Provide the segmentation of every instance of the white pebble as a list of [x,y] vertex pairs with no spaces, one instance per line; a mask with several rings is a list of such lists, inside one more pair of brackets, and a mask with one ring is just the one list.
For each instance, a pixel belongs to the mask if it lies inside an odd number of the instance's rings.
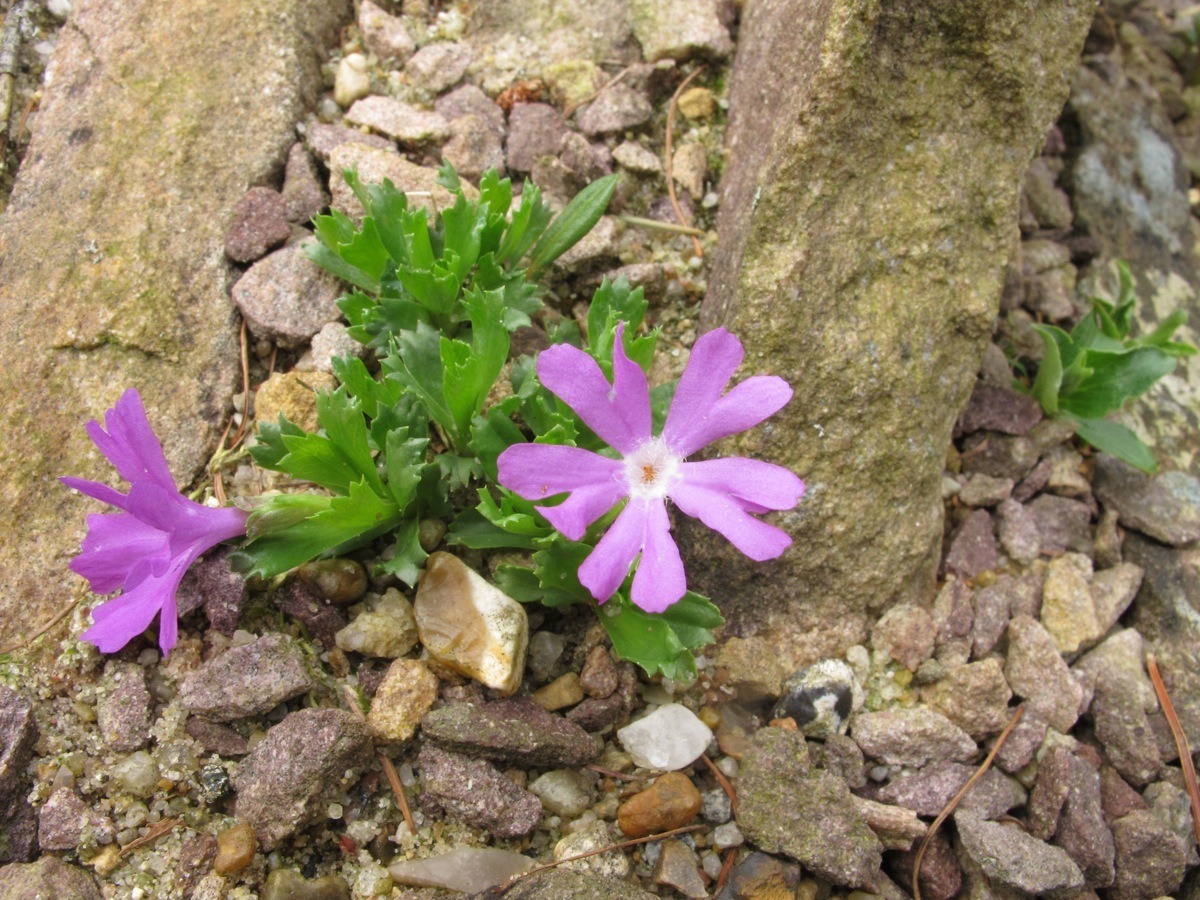
[[651,769],[670,771],[679,770],[689,765],[705,752],[712,737],[712,731],[692,712],[680,704],[672,703],[661,707],[649,715],[618,731],[617,737],[637,765]]

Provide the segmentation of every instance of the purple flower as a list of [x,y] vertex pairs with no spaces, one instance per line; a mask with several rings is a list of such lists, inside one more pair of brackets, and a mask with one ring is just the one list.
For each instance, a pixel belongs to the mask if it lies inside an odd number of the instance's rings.
[[687,586],[680,554],[671,535],[666,500],[727,538],[740,552],[757,561],[778,557],[792,542],[784,531],[755,518],[754,514],[793,508],[804,493],[804,483],[787,469],[765,462],[738,457],[689,462],[685,459],[715,441],[757,425],[783,407],[793,395],[788,383],[775,376],[754,376],[721,394],[745,355],[740,341],[723,328],[708,333],[698,339],[680,381],[660,437],[652,436],[650,399],[645,374],[623,351],[623,322],[616,331],[611,385],[592,356],[570,345],[557,345],[541,353],[536,366],[541,383],[571,407],[598,436],[622,455],[617,460],[580,448],[536,443],[512,445],[499,456],[499,483],[528,500],[537,500],[569,492],[562,504],[536,507],[556,529],[572,540],[581,539],[588,527],[624,498],[629,501],[579,569],[579,580],[601,604],[622,585],[634,560],[641,555],[630,593],[634,603],[648,612],[661,612],[684,595]]
[[105,415],[106,432],[95,419],[85,426],[94,443],[131,486],[127,495],[98,482],[69,477],[60,478],[61,483],[122,510],[117,513],[88,515],[88,534],[69,568],[89,580],[92,591],[102,595],[122,589],[122,595],[97,606],[92,612],[93,625],[81,636],[105,653],[115,652],[144,631],[160,611],[159,643],[166,654],[174,647],[177,637],[176,591],[186,569],[204,552],[219,542],[245,533],[247,513],[235,508],[210,508],[187,499],[178,492],[161,447],[148,422],[139,393],[130,388]]

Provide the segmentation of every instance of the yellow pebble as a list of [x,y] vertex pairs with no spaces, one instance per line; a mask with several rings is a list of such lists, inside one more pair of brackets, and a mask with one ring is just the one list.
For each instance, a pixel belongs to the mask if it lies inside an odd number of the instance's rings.
[[684,92],[679,98],[677,104],[680,112],[689,119],[698,119],[709,118],[715,111],[716,103],[712,91],[703,87],[693,87]]
[[215,874],[226,875],[235,873],[247,867],[252,860],[257,849],[257,839],[253,828],[249,824],[241,823],[217,835],[217,853],[213,867]]

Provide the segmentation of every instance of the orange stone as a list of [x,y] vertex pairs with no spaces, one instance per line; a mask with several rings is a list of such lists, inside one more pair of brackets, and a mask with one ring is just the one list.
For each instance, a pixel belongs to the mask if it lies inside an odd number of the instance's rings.
[[217,853],[213,866],[214,872],[220,875],[226,875],[238,872],[247,867],[253,859],[257,849],[257,838],[253,827],[245,823],[240,823],[224,831],[217,836]]
[[618,808],[618,826],[627,836],[635,838],[660,833],[684,826],[696,816],[703,804],[700,794],[689,778],[681,772],[670,772],[661,776],[648,788],[636,794]]

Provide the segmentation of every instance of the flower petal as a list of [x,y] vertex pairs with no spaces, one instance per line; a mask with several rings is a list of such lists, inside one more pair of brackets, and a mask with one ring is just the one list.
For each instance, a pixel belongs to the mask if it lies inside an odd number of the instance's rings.
[[628,359],[622,347],[623,324],[618,327],[615,338],[613,365],[614,380],[611,386],[594,359],[582,350],[565,344],[555,345],[539,354],[537,372],[542,384],[574,410],[580,417],[602,440],[622,453],[628,453],[652,435],[648,385],[645,374],[637,364]]
[[178,616],[175,595],[185,572],[202,553],[205,548],[194,546],[173,558],[165,569],[141,581],[137,586],[98,606],[92,612],[93,625],[80,638],[94,643],[101,652],[114,653],[147,629],[156,614],[160,614],[159,643],[165,655],[174,647],[177,640]]
[[591,593],[598,602],[602,603],[612,596],[628,575],[629,567],[643,547],[648,511],[646,501],[631,501],[619,515],[592,552],[579,567],[579,580]]
[[753,504],[742,501],[729,493],[699,484],[690,483],[683,477],[671,490],[669,496],[684,513],[699,520],[728,539],[738,550],[753,560],[760,561],[776,558],[793,542],[786,532],[749,515]]
[[498,480],[501,485],[529,500],[539,500],[570,491],[570,495],[561,505],[536,507],[555,528],[572,540],[579,540],[589,525],[614,506],[624,495],[624,486],[620,479],[621,463],[590,451],[568,446],[537,444],[519,444],[508,447],[498,458]]
[[786,468],[760,460],[741,457],[728,457],[680,464],[679,478],[688,485],[730,495],[747,511],[788,510],[796,506],[805,493],[805,486],[802,480]]
[[182,495],[173,487],[166,489],[156,484],[142,481],[131,486],[128,501],[128,510],[144,522],[169,534],[172,554],[178,554],[192,545],[200,546],[201,552],[224,540],[244,534],[248,513],[235,507],[208,507],[190,500]]
[[58,480],[65,485],[86,495],[125,511],[127,496],[107,485],[92,481],[68,476],[61,476]]
[[94,514],[87,517],[88,533],[83,541],[80,554],[70,563],[70,569],[88,580],[94,593],[107,594],[121,588],[129,589],[156,570],[163,571],[170,562],[169,537],[166,533],[143,522],[128,513]]
[[740,341],[723,327],[702,336],[697,340],[675,393],[661,437],[683,458],[720,438],[743,431],[758,424],[783,407],[791,398],[792,390],[784,380],[775,376],[755,376],[745,380],[722,397],[722,392],[743,358],[743,349]]
[[648,612],[659,613],[680,599],[686,591],[686,581],[684,569],[678,548],[670,533],[670,522],[665,505],[661,500],[649,502],[642,553],[631,587],[631,598],[635,605]]
[[117,469],[120,475],[131,484],[146,480],[175,491],[176,486],[167,464],[161,445],[148,422],[140,396],[136,390],[129,388],[105,415],[106,432],[96,420],[89,421],[86,428],[96,446]]

